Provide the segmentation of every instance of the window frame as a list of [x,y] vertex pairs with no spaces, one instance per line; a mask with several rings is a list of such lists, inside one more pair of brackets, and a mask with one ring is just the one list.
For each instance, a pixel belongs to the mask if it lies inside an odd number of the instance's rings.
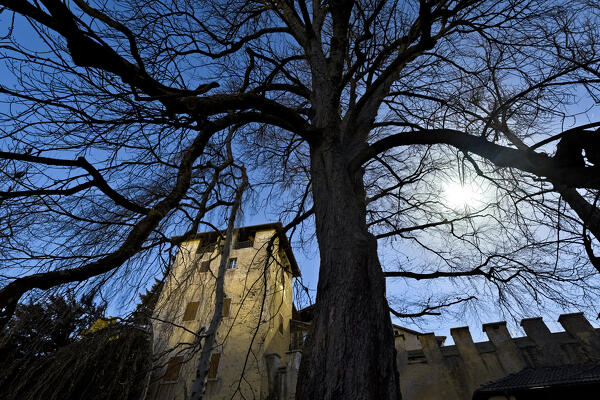
[[[231,257],[228,259],[227,266],[227,270],[236,270],[238,266],[237,265],[237,257]],[[233,268],[232,266],[233,264]]]

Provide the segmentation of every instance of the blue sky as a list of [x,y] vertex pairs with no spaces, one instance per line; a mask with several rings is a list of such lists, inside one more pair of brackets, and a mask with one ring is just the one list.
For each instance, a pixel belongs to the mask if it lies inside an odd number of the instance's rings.
[[[486,337],[481,333],[480,324],[505,319],[494,305],[484,302],[479,313],[479,319],[472,314],[458,315],[442,319],[431,317],[419,320],[418,323],[407,320],[400,321],[395,318],[395,322],[413,329],[424,331],[434,331],[438,334],[449,335],[449,327],[469,325],[473,336],[478,340],[482,340]],[[313,290],[312,294],[313,300],[318,280],[319,257],[316,242],[312,240],[306,244],[304,248],[300,248],[297,241],[292,242],[297,260],[302,272],[304,284]],[[380,248],[381,262],[387,266],[397,262],[401,263],[403,259],[416,260],[423,258],[424,254],[419,250],[407,244],[400,253],[382,242]],[[243,225],[253,225],[277,220],[278,210],[268,207],[252,211],[252,207],[246,207],[245,213],[241,220]],[[412,282],[407,283],[399,279],[388,279],[388,297],[404,293],[431,290]],[[38,42],[28,26],[21,20],[17,19],[16,30],[23,43],[34,48],[38,46]],[[552,330],[561,330],[555,321],[563,310],[557,308],[547,311],[546,321]],[[582,113],[580,117],[566,122],[575,125],[589,122],[589,118],[598,116],[597,111]],[[3,77],[2,83],[10,87],[12,82],[7,77],[6,71],[0,69],[0,73]],[[509,320],[510,327],[518,336],[522,333],[513,321]],[[448,282],[438,282],[441,291],[445,288],[452,288],[452,284]],[[530,317],[539,315],[540,310],[533,308]],[[594,103],[588,104],[578,104],[584,111]],[[311,219],[307,223],[307,230],[312,230]],[[262,193],[258,193],[257,203],[261,203]],[[0,29],[6,26],[6,20],[0,22]],[[0,140],[0,145],[4,150],[4,144]],[[593,320],[593,316],[588,315],[589,320]],[[0,105],[0,107],[7,107],[7,105]],[[1,63],[0,68],[5,68]],[[3,14],[2,18],[6,18]]]

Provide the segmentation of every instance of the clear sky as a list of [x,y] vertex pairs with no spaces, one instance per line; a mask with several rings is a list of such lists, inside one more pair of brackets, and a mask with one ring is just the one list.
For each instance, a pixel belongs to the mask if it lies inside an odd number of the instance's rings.
[[[428,317],[417,320],[399,320],[394,318],[395,323],[420,331],[434,331],[438,334],[449,336],[449,327],[469,325],[473,336],[476,340],[484,340],[485,336],[481,332],[481,323],[507,319],[499,311],[495,304],[483,301],[478,313],[470,313],[454,315],[450,313],[442,318]],[[459,180],[450,180],[440,187],[446,197],[448,209],[463,211],[467,206],[472,208],[485,203],[488,189],[480,184],[474,184],[470,181],[466,183]],[[301,269],[303,282],[311,291],[311,296],[314,301],[318,279],[319,259],[316,240],[309,240],[302,249],[295,239],[292,244],[296,258]],[[387,267],[408,260],[422,259],[424,253],[407,243],[405,245],[396,243],[396,247],[389,246],[388,242],[382,241],[380,247],[381,262]],[[398,279],[388,279],[388,298],[396,296],[400,298],[427,290],[435,290],[413,282],[408,282]],[[279,210],[267,207],[254,212],[247,205],[241,221],[241,225],[252,225],[276,221]],[[27,24],[17,19],[17,34],[25,45],[35,48],[39,43]],[[559,314],[565,311],[576,312],[576,309],[567,310],[555,309],[546,310],[545,321],[553,331],[561,330],[556,321]],[[589,117],[599,115],[587,112],[566,122],[575,125],[590,122]],[[0,73],[3,77],[2,84],[11,87],[11,81],[6,72],[4,64],[0,62]],[[439,281],[437,284],[440,291],[456,288],[449,281]],[[511,331],[518,335],[523,334],[513,320],[508,319]],[[540,315],[540,310],[532,307],[530,317]],[[0,21],[0,33],[4,33],[7,21]],[[312,218],[305,223],[309,232],[312,228]],[[594,104],[578,104],[584,111]],[[0,138],[0,148],[4,149],[5,143]],[[594,321],[595,316],[587,315],[588,319]],[[7,104],[0,104],[0,107],[6,107],[2,111],[6,111]],[[398,245],[402,247],[400,252],[397,251]],[[257,203],[261,201],[259,192]],[[116,314],[117,309],[113,309]]]

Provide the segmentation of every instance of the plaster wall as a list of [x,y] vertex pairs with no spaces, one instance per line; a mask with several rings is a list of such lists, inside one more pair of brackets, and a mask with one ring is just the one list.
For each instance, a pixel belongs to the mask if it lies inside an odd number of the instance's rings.
[[[269,384],[267,356],[272,355],[279,358],[278,363],[286,366],[290,340],[290,322],[292,310],[292,276],[287,258],[284,253],[279,251],[279,240],[275,239],[272,258],[267,261],[267,245],[276,230],[262,230],[255,232],[252,247],[231,249],[230,258],[237,258],[237,268],[227,270],[224,283],[226,296],[231,299],[229,316],[223,318],[217,333],[216,346],[212,353],[220,353],[219,365],[216,378],[208,380],[204,398],[208,400],[239,398],[266,398],[269,393]],[[194,333],[200,332],[202,327],[208,328],[214,309],[215,295],[215,278],[219,266],[220,256],[217,250],[197,253],[197,248],[207,245],[200,239],[186,242],[181,246],[158,302],[155,313],[154,332],[154,353],[158,359],[148,398],[157,400],[184,399],[192,384],[200,352],[198,341]],[[185,357],[177,381],[166,381],[164,377],[169,359],[178,356]],[[189,302],[199,302],[196,316],[190,321],[183,321],[184,312]],[[210,261],[210,271],[199,272],[202,261]]]

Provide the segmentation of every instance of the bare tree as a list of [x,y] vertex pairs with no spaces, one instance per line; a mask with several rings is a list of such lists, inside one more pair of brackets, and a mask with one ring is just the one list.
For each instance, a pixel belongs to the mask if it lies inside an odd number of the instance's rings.
[[[5,285],[0,291],[3,322],[10,318],[19,299],[29,291],[85,282],[91,287],[103,287],[117,278],[138,277],[142,260],[159,257],[173,233],[195,233],[203,221],[231,202],[233,185],[221,166],[228,128],[235,128],[234,157],[258,168],[248,176],[255,188],[287,191],[280,199],[291,228],[313,217],[321,260],[314,321],[304,350],[297,393],[298,398],[398,399],[400,395],[388,301],[385,296],[385,275],[425,281],[435,278],[466,279],[476,291],[483,285],[508,308],[515,293],[572,305],[580,294],[593,297],[595,268],[580,255],[595,253],[589,232],[599,238],[600,216],[596,203],[600,180],[595,150],[598,122],[593,116],[599,93],[598,5],[592,2],[435,0],[403,1],[306,1],[150,2],[140,0],[111,4],[58,0],[3,1],[5,67],[14,74],[0,88],[5,97],[2,144],[2,249]],[[459,213],[444,202],[444,181],[478,181],[492,197]],[[382,244],[399,238],[402,250],[413,247],[426,256],[383,272],[378,253],[378,240]],[[477,294],[425,302],[420,310],[395,313],[410,316],[436,312],[440,306],[470,303]],[[26,39],[22,27],[27,26],[40,40],[34,43]]]

